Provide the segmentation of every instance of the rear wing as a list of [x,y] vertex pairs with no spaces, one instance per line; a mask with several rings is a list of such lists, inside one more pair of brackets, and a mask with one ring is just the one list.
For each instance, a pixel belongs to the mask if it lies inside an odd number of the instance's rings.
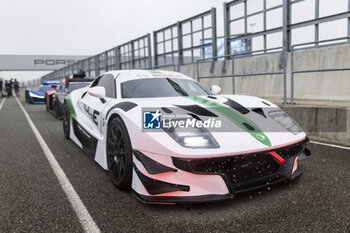
[[68,88],[70,83],[87,83],[91,82],[95,80],[94,78],[77,78],[73,79],[66,79],[65,82],[65,88]]
[[45,80],[41,83],[44,85],[57,85],[61,84],[61,80]]
[[95,80],[94,78],[77,78],[73,79],[68,79],[67,78],[66,83],[81,82],[91,82]]

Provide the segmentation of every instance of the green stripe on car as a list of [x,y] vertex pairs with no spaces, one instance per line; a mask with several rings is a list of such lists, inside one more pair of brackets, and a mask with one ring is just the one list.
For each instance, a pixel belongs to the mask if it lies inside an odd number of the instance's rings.
[[76,119],[76,114],[73,106],[72,103],[70,96],[71,95],[69,95],[65,97],[66,102],[68,106],[70,112],[70,116],[75,119]]
[[[271,146],[271,143],[269,139],[259,128],[256,124],[235,110],[208,99],[196,96],[189,96],[187,97],[206,106],[211,108],[220,113],[233,122],[242,129],[250,134],[257,140],[263,144],[267,146]],[[248,129],[247,125],[248,125],[254,128]]]

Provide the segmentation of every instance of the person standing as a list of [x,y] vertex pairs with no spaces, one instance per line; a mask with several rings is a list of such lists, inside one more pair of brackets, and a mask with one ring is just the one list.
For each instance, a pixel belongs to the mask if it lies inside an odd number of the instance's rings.
[[85,78],[86,76],[86,74],[84,70],[80,69],[79,72],[80,79],[81,78]]
[[20,96],[19,87],[19,81],[18,83],[17,79],[14,80],[14,86],[15,94],[18,98]]
[[3,81],[0,77],[0,94],[2,98],[3,96]]
[[13,94],[14,90],[13,92],[14,87],[14,83],[15,83],[13,78],[10,79],[11,91],[11,96],[13,96]]
[[7,97],[11,97],[12,95],[12,87],[11,82],[6,80],[5,82],[5,86],[7,94]]

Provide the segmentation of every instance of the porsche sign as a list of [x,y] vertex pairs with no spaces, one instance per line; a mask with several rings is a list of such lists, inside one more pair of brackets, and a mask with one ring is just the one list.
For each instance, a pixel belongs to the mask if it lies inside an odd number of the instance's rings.
[[72,56],[56,55],[58,56],[52,55],[0,55],[0,71],[47,71],[56,70],[68,65],[72,64],[89,56]]

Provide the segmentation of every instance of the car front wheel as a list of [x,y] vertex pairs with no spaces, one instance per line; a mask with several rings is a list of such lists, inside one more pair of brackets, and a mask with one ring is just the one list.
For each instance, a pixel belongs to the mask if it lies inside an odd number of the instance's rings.
[[108,126],[107,137],[107,147],[106,145],[107,153],[107,160],[109,175],[112,181],[119,189],[124,190],[129,190],[131,186],[132,176],[132,151],[130,139],[125,125],[121,118],[117,117],[112,119]]
[[63,118],[63,127],[64,135],[67,140],[71,137],[69,137],[70,131],[70,112],[67,104],[65,101],[64,105]]

